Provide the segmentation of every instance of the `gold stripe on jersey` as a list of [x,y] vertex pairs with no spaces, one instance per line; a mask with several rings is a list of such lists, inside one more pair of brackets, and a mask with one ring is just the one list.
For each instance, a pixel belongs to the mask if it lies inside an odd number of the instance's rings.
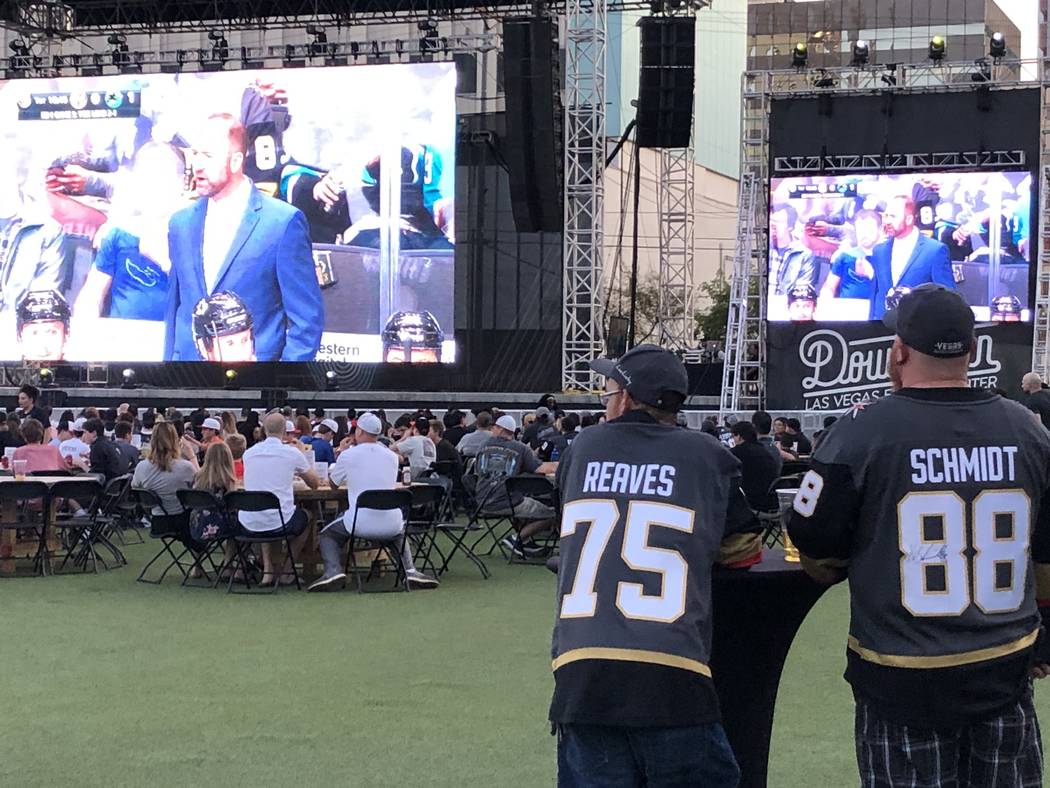
[[1036,597],[1040,600],[1050,600],[1050,564],[1034,563],[1034,573],[1036,584]]
[[734,534],[723,538],[720,547],[720,553],[718,561],[719,565],[730,565],[753,559],[761,553],[761,534],[746,533],[744,534]]
[[826,585],[832,585],[841,581],[846,577],[849,561],[835,558],[815,559],[800,552],[800,562],[807,575],[817,582]]
[[997,646],[966,652],[937,656],[917,656],[887,655],[876,652],[861,646],[855,637],[848,636],[848,648],[856,653],[862,660],[889,667],[924,669],[931,669],[961,666],[990,660],[1014,654],[1034,644],[1038,636],[1038,629],[1015,641]]
[[634,662],[667,666],[694,672],[711,678],[711,669],[705,664],[695,660],[660,652],[634,649],[601,647],[588,647],[568,651],[553,660],[551,669],[555,671],[567,664],[583,660],[602,660]]

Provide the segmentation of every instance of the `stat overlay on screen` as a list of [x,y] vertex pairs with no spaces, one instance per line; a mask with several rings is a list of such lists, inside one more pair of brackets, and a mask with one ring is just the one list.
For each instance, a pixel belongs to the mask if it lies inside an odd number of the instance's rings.
[[933,282],[959,292],[971,307],[978,321],[1023,322],[1031,320],[1030,286],[1032,179],[1028,171],[984,171],[980,172],[870,173],[772,179],[770,186],[768,298],[768,318],[773,321],[877,321],[914,287]]
[[351,361],[371,363],[448,363],[455,360],[454,323],[455,68],[450,62],[347,67],[20,80],[0,83],[0,338],[0,361]]

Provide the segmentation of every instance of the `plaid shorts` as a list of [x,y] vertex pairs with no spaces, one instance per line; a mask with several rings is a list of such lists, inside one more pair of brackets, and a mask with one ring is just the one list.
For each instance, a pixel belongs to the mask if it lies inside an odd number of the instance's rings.
[[923,729],[887,722],[868,706],[858,699],[855,720],[855,736],[861,788],[1041,788],[1043,769],[1042,745],[1031,688],[1017,704],[999,716],[958,728]]

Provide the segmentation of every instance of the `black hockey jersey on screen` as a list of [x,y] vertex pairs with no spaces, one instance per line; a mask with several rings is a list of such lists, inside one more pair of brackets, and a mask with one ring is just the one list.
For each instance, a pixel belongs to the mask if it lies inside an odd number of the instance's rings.
[[996,395],[972,389],[904,390],[836,422],[820,445],[796,498],[789,532],[804,555],[847,568],[852,599],[847,678],[858,696],[877,705],[884,715],[914,725],[946,725],[992,713],[1015,700],[1024,686],[1031,653],[1041,622],[1030,550],[1036,561],[1048,562],[1045,494],[1050,484],[1050,436],[1029,411]]
[[[564,454],[557,475],[563,505],[556,619],[552,648],[556,685],[551,717],[556,722],[588,722],[611,725],[688,724],[699,722],[705,706],[718,718],[709,669],[711,629],[711,570],[719,555],[733,479],[739,475],[739,462],[711,436],[659,424],[641,414],[628,414],[626,418],[583,430]],[[662,708],[644,712],[643,706],[673,705],[678,700],[691,699],[692,708],[664,717]],[[666,692],[671,698],[664,703],[659,692]]]

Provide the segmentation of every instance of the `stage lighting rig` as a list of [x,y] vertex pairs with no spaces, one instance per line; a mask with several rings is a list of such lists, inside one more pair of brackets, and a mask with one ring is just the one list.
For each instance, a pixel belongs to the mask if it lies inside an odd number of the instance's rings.
[[988,53],[990,57],[997,61],[1006,56],[1007,52],[1006,42],[1004,34],[997,31],[990,36]]
[[945,58],[946,52],[946,41],[944,37],[938,34],[933,36],[930,41],[928,49],[928,56],[931,61],[935,62],[940,62]]
[[309,45],[309,51],[310,57],[320,57],[326,54],[328,41],[327,35],[325,30],[317,25],[309,24],[306,28],[306,33],[314,39]]
[[133,389],[137,387],[136,380],[136,373],[134,369],[129,367],[124,369],[122,372],[122,388],[127,389]]
[[227,368],[224,373],[225,382],[224,387],[227,389],[233,389],[237,387],[236,381],[238,374],[236,370],[231,368]]
[[416,23],[420,33],[419,44],[419,50],[421,55],[427,55],[438,50],[439,46],[438,40],[439,36],[437,23],[431,20],[423,20]]
[[126,35],[122,33],[112,33],[107,38],[107,43],[113,47],[111,51],[111,61],[113,65],[122,71],[130,64],[130,58]]
[[338,389],[338,376],[336,372],[332,370],[328,370],[325,374],[326,387],[326,391],[334,391]]
[[41,368],[39,372],[39,382],[41,387],[48,388],[55,386],[55,372],[49,368]]
[[976,70],[971,75],[971,80],[975,83],[981,83],[990,82],[992,78],[992,69],[991,64],[987,58],[980,58],[975,61]]
[[211,57],[212,61],[218,64],[218,68],[212,70],[221,70],[223,65],[229,57],[229,46],[223,31],[219,30],[208,30],[208,39],[212,42]]
[[868,64],[870,57],[870,47],[868,41],[859,38],[852,46],[852,56],[851,65],[858,67],[862,67]]
[[834,88],[837,84],[836,79],[825,70],[822,68],[814,78],[813,83],[815,87],[823,89]]
[[792,51],[792,66],[800,70],[806,68],[808,61],[808,45],[804,42],[799,41],[795,44]]
[[15,78],[20,78],[28,76],[28,72],[32,64],[32,58],[29,46],[23,38],[16,38],[9,43],[9,48],[13,54],[9,61],[10,75]]

